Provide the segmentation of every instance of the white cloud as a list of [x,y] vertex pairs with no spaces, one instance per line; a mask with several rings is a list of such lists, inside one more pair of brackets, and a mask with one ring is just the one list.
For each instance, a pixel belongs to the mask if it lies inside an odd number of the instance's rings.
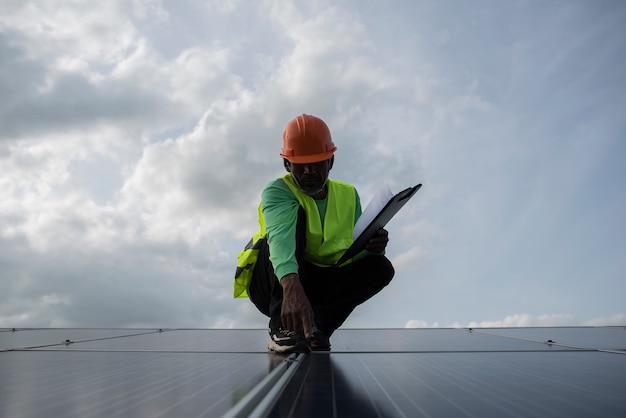
[[209,11],[217,11],[221,13],[231,13],[235,11],[240,4],[240,0],[210,0],[206,2],[206,6]]
[[542,326],[561,326],[574,325],[573,322],[576,319],[571,315],[551,314],[547,314],[535,316],[528,314],[516,314],[507,316],[503,320],[487,321],[469,322],[466,327],[477,328],[502,327],[519,327]]
[[[208,312],[217,312],[221,293],[230,295],[230,276],[236,252],[255,228],[255,209],[261,187],[282,169],[277,155],[281,125],[296,112],[291,108],[296,97],[313,104],[320,84],[333,91],[363,94],[379,88],[376,73],[365,76],[372,63],[359,59],[325,74],[312,70],[338,52],[331,41],[335,30],[351,32],[333,11],[324,19],[297,18],[317,36],[310,39],[303,33],[291,33],[296,47],[286,55],[271,77],[253,91],[244,90],[229,66],[232,51],[216,42],[185,49],[168,61],[153,50],[152,46],[129,22],[119,34],[125,41],[107,47],[114,21],[124,17],[118,8],[106,12],[116,14],[98,33],[92,29],[89,17],[73,28],[75,36],[84,35],[83,43],[57,55],[54,62],[64,62],[48,72],[47,90],[36,93],[50,98],[50,105],[41,109],[42,114],[56,108],[61,112],[70,98],[80,113],[109,97],[111,101],[109,120],[119,125],[91,132],[87,128],[100,126],[102,107],[94,111],[92,120],[80,118],[86,129],[77,129],[67,114],[65,126],[54,120],[57,133],[40,134],[34,142],[14,141],[10,159],[2,161],[7,174],[3,208],[4,219],[18,221],[2,225],[4,238],[24,238],[40,255],[42,261],[33,267],[28,299],[36,302],[41,291],[42,270],[55,256],[63,259],[50,282],[64,289],[68,284],[75,289],[60,291],[58,304],[39,304],[56,312],[54,324],[77,324],[89,319],[129,324],[147,324],[143,313],[132,309],[124,320],[85,293],[88,289],[102,295],[104,289],[127,310],[132,305],[134,292],[121,300],[115,293],[130,279],[134,290],[145,288],[143,276],[129,262],[134,256],[139,260],[153,259],[167,271],[184,260],[212,270],[197,271],[184,265],[177,273],[186,287],[194,277],[224,274],[221,280],[209,286],[201,281],[197,289],[213,301]],[[89,172],[78,163],[93,161],[96,152],[106,157],[119,174],[117,189],[104,200],[92,199],[96,183],[76,177]],[[72,42],[64,23],[80,10],[73,9],[65,15],[61,9],[48,17],[53,32],[45,54],[34,46],[30,51],[33,62]],[[162,315],[155,315],[153,323],[167,314],[181,322],[181,312],[163,308],[162,292],[173,285],[174,275],[152,280],[158,287],[146,293],[145,307],[152,303]],[[149,139],[161,130],[181,126],[180,115],[187,119],[199,118],[193,129],[172,134],[169,139],[155,142]],[[63,254],[79,254],[87,261],[102,259],[99,274],[87,274],[93,266],[66,260]],[[26,299],[20,308],[32,312],[25,322],[51,324]],[[136,101],[138,106],[128,108],[132,113],[114,112],[127,98]],[[349,53],[357,38],[342,36],[341,49]],[[26,24],[19,9],[13,26],[18,30],[26,30]],[[230,326],[223,314],[210,320],[209,325]],[[93,312],[88,316],[75,316],[88,302]],[[67,90],[67,76],[82,87]],[[29,43],[38,45],[40,32],[35,31]],[[89,45],[99,42],[100,52],[90,53]],[[86,275],[84,292],[76,283]],[[149,113],[142,112],[140,104],[145,103]],[[102,71],[101,64],[107,64],[111,71]],[[275,149],[268,162],[267,149]],[[194,324],[205,320],[197,315]],[[175,103],[180,108],[169,114]],[[10,311],[2,314],[16,319]]]
[[404,327],[407,328],[439,328],[439,323],[437,322],[430,323],[426,321],[420,320],[408,320]]
[[428,257],[426,251],[421,247],[412,247],[406,251],[393,257],[392,260],[394,268],[402,270],[403,269],[407,269],[411,267],[419,264]]
[[583,321],[581,325],[590,326],[626,326],[626,313],[620,313],[607,317],[594,318],[592,319]]
[[[283,124],[302,111],[327,119],[339,148],[333,177],[355,183],[364,200],[387,181],[396,189],[422,182],[426,185],[389,226],[392,243],[389,250],[397,271],[391,290],[372,301],[378,309],[361,309],[351,325],[436,326],[463,318],[504,317],[495,321],[472,322],[476,326],[520,326],[577,322],[613,322],[624,318],[608,314],[621,304],[623,231],[618,221],[625,208],[616,179],[623,178],[619,133],[623,131],[623,95],[603,84],[621,80],[623,65],[612,60],[624,42],[612,39],[591,61],[587,55],[599,49],[579,38],[550,65],[550,78],[541,73],[543,58],[555,52],[542,46],[542,36],[571,39],[571,31],[512,29],[518,46],[509,57],[510,42],[467,27],[464,11],[416,4],[338,4],[327,2],[266,2],[253,7],[238,1],[171,3],[133,0],[91,4],[75,1],[4,1],[0,6],[0,173],[0,275],[6,284],[0,297],[1,325],[175,325],[233,327],[264,322],[247,301],[229,299],[235,255],[256,228],[256,208],[262,186],[283,172],[278,155]],[[497,312],[538,312],[551,310],[576,313],[576,317],[493,314]],[[598,37],[622,23],[619,19],[607,17],[595,25]],[[405,321],[426,311],[438,321]],[[573,15],[588,16],[586,7],[570,6]],[[578,59],[588,65],[571,73]],[[101,293],[118,302],[98,302]]]
[[[509,315],[499,320],[473,321],[466,323],[455,322],[443,327],[458,328],[488,328],[531,327],[550,327],[573,326],[624,326],[626,323],[626,314],[621,313],[604,318],[597,318],[589,320],[583,320],[577,319],[575,315],[567,314],[544,314],[540,315],[522,314],[517,314]],[[424,320],[412,319],[405,323],[405,328],[436,328],[441,327],[437,321],[430,323]]]
[[147,20],[149,19],[153,21],[160,22],[165,21],[169,18],[169,14],[162,4],[162,0],[132,0],[133,14],[138,18],[143,20]]
[[31,56],[44,56],[51,59],[50,63],[63,65],[68,62],[100,60],[107,62],[115,62],[133,48],[136,32],[124,9],[124,1],[110,1],[105,3],[89,4],[79,1],[8,1],[3,3],[2,11],[11,17],[3,22],[6,27],[17,31],[29,41],[24,43]]

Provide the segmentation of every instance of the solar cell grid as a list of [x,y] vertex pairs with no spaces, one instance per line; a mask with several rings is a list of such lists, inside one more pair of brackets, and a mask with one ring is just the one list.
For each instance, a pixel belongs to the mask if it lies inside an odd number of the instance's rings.
[[579,416],[626,416],[626,405],[621,388],[626,387],[626,359],[621,356],[603,353],[571,351],[567,352],[437,353],[395,353],[392,357],[385,353],[370,353],[311,355],[306,358],[287,388],[270,413],[269,417],[370,416],[405,416],[409,417],[446,416],[534,416],[538,417]]
[[[0,330],[0,416],[40,417],[55,416],[79,417],[88,416],[230,416],[260,416],[288,417],[327,416],[529,416],[626,416],[626,403],[621,395],[626,384],[626,356],[623,351],[625,331],[624,327],[602,328],[578,328],[446,329],[411,329],[339,330],[332,336],[332,353],[313,353],[295,358],[267,353],[267,330],[130,329],[82,329]],[[263,408],[242,408],[252,393],[267,393]],[[276,386],[260,392],[260,387],[270,381]],[[288,369],[290,374],[276,375]]]
[[564,328],[550,327],[532,328],[526,328],[478,329],[473,332],[491,335],[503,336],[518,339],[524,339],[536,341],[551,341],[556,344],[560,344],[575,347],[593,349],[626,351],[626,327],[570,327]]

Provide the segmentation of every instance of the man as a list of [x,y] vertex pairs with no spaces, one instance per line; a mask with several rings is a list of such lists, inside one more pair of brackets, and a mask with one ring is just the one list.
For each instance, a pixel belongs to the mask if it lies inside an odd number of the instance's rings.
[[368,243],[365,250],[341,266],[334,265],[353,242],[352,235],[355,223],[361,214],[360,200],[355,188],[347,183],[328,179],[329,173],[333,166],[335,147],[328,127],[319,117],[303,114],[290,121],[284,129],[281,155],[287,174],[269,183],[263,191],[259,211],[259,229],[239,256],[235,281],[235,297],[249,297],[261,312],[270,318],[268,349],[282,353],[330,349],[330,336],[347,318],[355,307],[372,297],[390,282],[394,274],[394,269],[384,253],[388,240],[387,230],[381,229]]

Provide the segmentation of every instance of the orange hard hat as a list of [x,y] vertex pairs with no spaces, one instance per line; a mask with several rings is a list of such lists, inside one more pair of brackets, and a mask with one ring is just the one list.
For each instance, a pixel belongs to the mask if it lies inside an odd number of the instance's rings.
[[333,143],[329,128],[323,120],[315,116],[302,114],[289,122],[286,126],[283,133],[283,144],[280,156],[288,160],[293,163],[299,164],[314,163],[330,159],[337,147]]

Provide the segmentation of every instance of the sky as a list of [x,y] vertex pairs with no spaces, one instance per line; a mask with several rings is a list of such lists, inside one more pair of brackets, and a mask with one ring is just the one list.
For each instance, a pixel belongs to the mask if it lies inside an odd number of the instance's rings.
[[280,152],[282,131],[287,121],[304,112],[326,120],[338,148],[330,177],[356,185],[364,206],[386,184],[395,192],[422,182],[423,187],[387,226],[391,239],[386,251],[397,272],[392,282],[381,293],[357,308],[343,326],[355,328],[626,325],[626,26],[626,3],[620,0],[579,1],[559,0],[393,1],[111,0],[104,2],[2,0],[0,10],[0,327],[126,327],[265,328],[268,320],[247,300],[231,297],[237,254],[257,229],[256,211],[263,186],[284,173]]

